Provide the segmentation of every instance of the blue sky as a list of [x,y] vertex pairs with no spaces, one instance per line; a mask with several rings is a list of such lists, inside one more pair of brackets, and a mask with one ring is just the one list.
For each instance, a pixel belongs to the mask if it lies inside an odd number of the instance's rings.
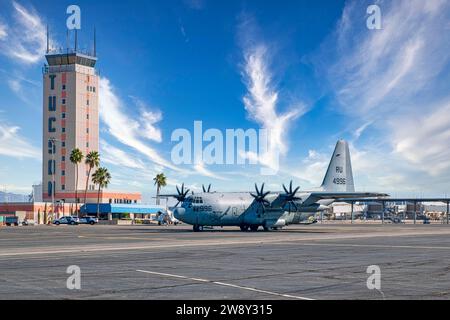
[[[101,77],[100,97],[101,113],[101,152],[103,163],[113,174],[111,190],[141,191],[147,201],[155,191],[151,179],[158,172],[164,171],[169,179],[168,193],[178,183],[184,182],[194,189],[212,182],[214,190],[250,190],[254,182],[266,182],[270,189],[280,189],[280,184],[292,179],[304,189],[320,185],[337,138],[345,138],[351,143],[356,189],[389,192],[394,195],[445,195],[448,191],[450,175],[450,65],[450,3],[444,0],[352,1],[223,1],[201,0],[155,1],[22,1],[0,0],[0,189],[28,194],[31,184],[41,181],[42,79],[41,69],[44,63],[45,25],[49,24],[53,46],[65,47],[67,5],[76,4],[81,7],[82,23],[79,40],[82,47],[91,47],[94,25],[97,30],[98,67]],[[170,139],[172,131],[180,127],[192,130],[194,120],[202,120],[204,129],[263,128],[278,130],[277,147],[281,153],[279,174],[269,177],[261,176],[256,165],[173,165],[170,156],[174,144]],[[367,7],[375,3],[382,9],[382,30],[370,30],[366,28]]]

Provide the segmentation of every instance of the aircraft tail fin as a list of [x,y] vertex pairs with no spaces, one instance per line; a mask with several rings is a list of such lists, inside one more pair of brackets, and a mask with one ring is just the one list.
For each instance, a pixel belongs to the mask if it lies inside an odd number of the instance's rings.
[[334,152],[327,171],[322,184],[321,189],[325,191],[336,192],[355,192],[354,183],[351,162],[349,147],[347,142],[343,140],[339,140],[336,145]]

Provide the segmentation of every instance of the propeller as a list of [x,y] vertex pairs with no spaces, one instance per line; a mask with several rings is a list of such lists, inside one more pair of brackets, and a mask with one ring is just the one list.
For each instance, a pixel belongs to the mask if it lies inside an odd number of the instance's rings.
[[263,183],[260,190],[259,190],[257,185],[255,182],[255,188],[256,194],[254,193],[250,193],[250,195],[254,198],[257,203],[259,203],[262,208],[263,212],[265,212],[265,208],[270,205],[270,202],[264,198],[269,194],[270,194],[270,191],[264,192],[264,188],[265,184]]
[[185,190],[184,187],[184,183],[182,183],[181,189],[181,191],[177,185],[176,188],[178,195],[175,197],[178,201],[176,205],[174,206],[176,207],[181,203],[185,201],[186,197],[190,190],[188,189]]
[[211,184],[208,185],[208,188],[204,188],[206,187],[202,184],[202,188],[204,193],[210,193],[211,189]]
[[283,184],[282,186],[285,192],[284,199],[284,204],[289,204],[289,213],[291,210],[291,206],[293,206],[294,207],[296,211],[298,211],[298,207],[296,203],[294,202],[297,200],[301,200],[301,198],[297,197],[296,198],[296,194],[300,188],[300,186],[299,186],[293,190],[293,181],[291,180],[289,185],[289,189]]

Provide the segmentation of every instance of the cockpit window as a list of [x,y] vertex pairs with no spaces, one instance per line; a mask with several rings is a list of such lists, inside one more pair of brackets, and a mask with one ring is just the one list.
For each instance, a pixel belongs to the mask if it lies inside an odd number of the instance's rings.
[[195,204],[203,204],[203,201],[201,197],[194,197],[193,202]]

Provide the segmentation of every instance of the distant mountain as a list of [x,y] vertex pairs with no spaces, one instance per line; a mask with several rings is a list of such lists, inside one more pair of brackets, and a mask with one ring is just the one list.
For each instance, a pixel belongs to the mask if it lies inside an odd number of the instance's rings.
[[29,196],[27,195],[19,194],[0,192],[0,203],[3,202],[29,202]]

